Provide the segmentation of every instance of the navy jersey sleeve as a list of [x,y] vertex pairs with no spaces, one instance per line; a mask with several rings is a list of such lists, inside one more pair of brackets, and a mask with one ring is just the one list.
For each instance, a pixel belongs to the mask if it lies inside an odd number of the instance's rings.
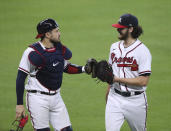
[[17,105],[22,105],[23,103],[24,88],[25,78],[26,80],[27,75],[28,74],[20,70],[18,70],[18,72],[16,82],[16,89],[17,101]]

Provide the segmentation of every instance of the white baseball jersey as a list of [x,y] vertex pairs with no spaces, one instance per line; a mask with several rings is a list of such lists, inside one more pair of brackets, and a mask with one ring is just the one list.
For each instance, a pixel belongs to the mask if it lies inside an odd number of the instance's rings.
[[[141,41],[137,39],[133,44],[126,48],[124,48],[123,41],[120,41],[115,43],[111,45],[109,57],[109,64],[113,65],[112,66],[113,71],[114,75],[120,78],[134,78],[147,73],[151,73],[151,65],[152,57],[149,50],[148,49]],[[115,88],[121,91],[145,91],[147,87],[145,86],[138,86],[128,85],[116,82],[110,87]]]
[[[49,90],[42,85],[40,83],[36,78],[37,77],[31,77],[31,75],[35,75],[37,71],[35,71],[35,69],[36,67],[30,63],[28,56],[30,52],[34,51],[34,49],[30,47],[28,47],[24,52],[20,62],[19,67],[18,69],[28,74],[28,79],[27,83],[25,87],[26,90],[36,90],[40,91],[49,92]],[[66,67],[69,62],[66,59],[64,62],[64,68]],[[41,42],[39,42],[43,49],[46,49]],[[53,92],[55,91],[50,91]]]
[[[71,124],[67,110],[65,105],[60,94],[60,89],[59,89],[56,91],[51,91],[49,90],[40,83],[36,78],[36,77],[31,77],[32,75],[34,76],[36,73],[36,67],[30,63],[29,59],[28,57],[30,52],[34,51],[34,49],[30,47],[28,47],[24,52],[21,60],[18,69],[28,74],[28,79],[27,83],[25,87],[26,90],[34,90],[51,93],[58,92],[54,95],[46,95],[38,93],[31,93],[27,92],[26,102],[27,108],[30,114],[32,124],[34,129],[40,129],[49,127],[49,122],[51,123],[55,131],[58,131],[65,127],[70,126]],[[65,60],[64,63],[64,68],[66,67],[69,62]],[[41,42],[39,42],[43,49],[46,49]]]

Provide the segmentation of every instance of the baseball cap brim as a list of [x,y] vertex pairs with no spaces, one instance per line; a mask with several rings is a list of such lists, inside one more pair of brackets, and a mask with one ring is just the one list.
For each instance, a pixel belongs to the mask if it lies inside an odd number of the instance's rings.
[[38,34],[35,38],[37,39],[42,37],[44,35],[42,34]]
[[119,28],[126,28],[128,27],[120,24],[112,24],[112,27]]

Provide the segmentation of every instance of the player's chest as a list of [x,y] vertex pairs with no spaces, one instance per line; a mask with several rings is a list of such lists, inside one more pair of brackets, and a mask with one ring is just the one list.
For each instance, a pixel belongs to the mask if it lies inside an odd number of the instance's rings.
[[43,55],[45,59],[45,67],[49,70],[58,71],[59,70],[63,70],[64,63],[64,59],[61,52],[57,51],[55,52],[47,52],[43,54]]
[[126,68],[128,68],[132,71],[137,71],[138,69],[138,56],[136,51],[132,51],[125,49],[126,50],[122,49],[121,51],[118,47],[118,49],[114,49],[112,50],[110,55],[112,63],[112,65],[116,68],[123,68],[121,67]]

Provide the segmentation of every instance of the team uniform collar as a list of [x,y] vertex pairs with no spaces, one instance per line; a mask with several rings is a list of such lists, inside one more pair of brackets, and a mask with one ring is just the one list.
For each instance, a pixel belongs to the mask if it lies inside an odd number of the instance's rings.
[[45,51],[46,49],[44,45],[43,45],[41,41],[38,42]]
[[56,48],[55,47],[51,48],[47,48],[43,45],[41,41],[38,42],[45,51],[50,52],[55,52],[56,50]]
[[121,47],[122,49],[127,51],[132,50],[141,44],[141,42],[138,38],[133,44],[125,48],[124,45],[124,41],[121,41],[120,45],[120,49]]

